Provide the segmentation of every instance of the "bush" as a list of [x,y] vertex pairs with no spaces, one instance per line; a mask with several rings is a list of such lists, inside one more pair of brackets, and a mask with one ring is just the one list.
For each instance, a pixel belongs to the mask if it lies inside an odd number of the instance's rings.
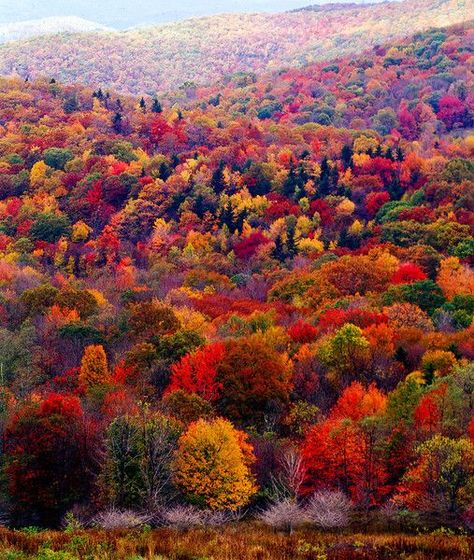
[[284,499],[273,504],[266,510],[260,513],[259,518],[263,523],[275,529],[284,530],[290,533],[297,527],[303,524],[306,520],[305,512],[294,500],[288,499]]
[[350,522],[350,515],[353,509],[353,505],[349,498],[342,492],[338,491],[333,491],[325,490],[316,492],[312,497],[309,502],[306,509],[306,516],[310,522],[322,528],[327,529],[346,527]]
[[140,527],[146,525],[151,519],[150,515],[135,512],[131,510],[126,510],[111,509],[98,513],[93,519],[92,525],[108,530],[115,529],[128,529]]
[[389,501],[380,508],[379,514],[386,524],[392,531],[395,526],[400,531],[413,531],[420,526],[421,522],[420,514],[418,512],[407,509],[392,501]]
[[161,516],[162,524],[166,526],[184,530],[190,529],[194,527],[203,527],[220,526],[238,519],[238,514],[222,511],[215,511],[199,509],[193,506],[185,505],[177,505],[161,511]]

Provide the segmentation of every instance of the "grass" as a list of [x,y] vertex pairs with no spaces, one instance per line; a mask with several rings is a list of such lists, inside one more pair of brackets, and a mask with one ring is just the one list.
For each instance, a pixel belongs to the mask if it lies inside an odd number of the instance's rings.
[[120,531],[90,530],[69,531],[14,531],[0,528],[0,560],[221,560],[383,560],[387,559],[424,560],[448,559],[467,560],[474,557],[474,537],[441,532],[420,535],[394,534],[319,533],[313,530],[299,530],[290,535],[275,532],[255,524],[240,524],[223,528],[209,529],[195,529],[184,533],[168,529]]

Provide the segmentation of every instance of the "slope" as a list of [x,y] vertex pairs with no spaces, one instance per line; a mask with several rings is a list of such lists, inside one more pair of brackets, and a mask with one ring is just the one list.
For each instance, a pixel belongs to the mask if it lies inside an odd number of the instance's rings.
[[184,82],[212,83],[220,77],[240,71],[257,71],[289,65],[300,65],[353,52],[359,52],[375,44],[407,35],[431,26],[441,26],[467,21],[474,12],[474,0],[406,0],[363,7],[351,5],[337,10],[327,9],[278,14],[231,14],[187,20],[179,23],[111,34],[103,33],[66,34],[56,38],[40,38],[2,46],[0,50],[0,73],[5,75],[18,74],[24,77],[43,75],[69,83],[79,82],[112,88],[122,92],[136,94],[166,91],[181,86]]

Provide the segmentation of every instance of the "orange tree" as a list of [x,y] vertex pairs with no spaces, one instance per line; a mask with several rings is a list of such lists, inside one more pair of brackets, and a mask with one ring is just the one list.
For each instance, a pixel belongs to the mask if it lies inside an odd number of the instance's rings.
[[271,347],[258,335],[225,341],[225,354],[217,367],[216,381],[222,387],[221,396],[217,404],[221,412],[227,417],[240,424],[249,425],[261,425],[268,414],[278,413],[287,404],[291,386],[291,368],[286,356],[279,353]]

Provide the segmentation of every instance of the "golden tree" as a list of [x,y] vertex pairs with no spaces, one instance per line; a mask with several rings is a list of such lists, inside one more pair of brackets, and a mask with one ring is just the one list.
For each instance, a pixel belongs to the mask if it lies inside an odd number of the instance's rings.
[[98,385],[106,383],[108,381],[109,377],[107,358],[106,354],[102,345],[90,345],[85,348],[81,363],[79,377],[81,384],[89,388]]
[[256,489],[250,468],[255,459],[252,446],[248,443],[246,434],[234,428],[230,422],[224,419],[217,419],[213,421],[206,421],[201,419],[190,425],[187,432],[180,438],[179,445],[173,467],[175,483],[187,494],[189,498],[202,503],[211,509],[220,510],[234,510],[248,503],[251,496],[255,493]]

